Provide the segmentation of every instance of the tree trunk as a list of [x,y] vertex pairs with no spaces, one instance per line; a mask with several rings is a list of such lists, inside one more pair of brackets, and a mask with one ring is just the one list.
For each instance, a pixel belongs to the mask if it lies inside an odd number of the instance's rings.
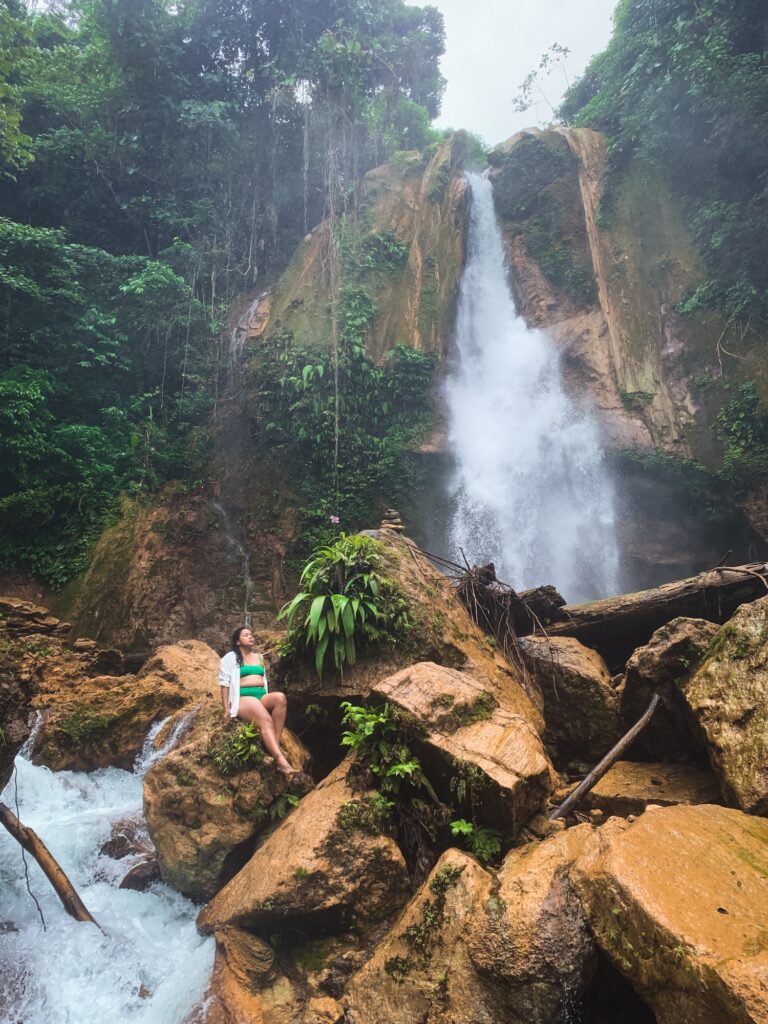
[[28,852],[34,857],[48,878],[67,912],[77,920],[97,924],[87,909],[62,869],[58,864],[42,841],[33,830],[23,825],[6,804],[0,802],[0,822],[21,845]]
[[573,637],[600,653],[613,671],[621,670],[630,654],[638,647],[645,645],[656,630],[676,617],[695,617],[718,623],[726,622],[740,605],[768,595],[768,566],[764,563],[755,563],[744,566],[715,568],[688,579],[663,585],[654,589],[610,598],[582,605],[565,606],[556,610],[556,620],[543,624],[547,635]]

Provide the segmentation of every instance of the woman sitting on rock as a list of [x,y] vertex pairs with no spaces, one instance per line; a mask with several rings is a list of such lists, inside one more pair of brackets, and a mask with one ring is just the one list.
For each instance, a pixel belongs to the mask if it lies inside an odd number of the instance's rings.
[[232,649],[221,660],[219,674],[222,702],[225,715],[256,724],[268,753],[272,755],[280,772],[291,777],[302,773],[292,767],[281,750],[279,745],[287,714],[287,701],[283,692],[269,692],[263,659],[260,654],[254,651],[254,637],[250,627],[240,627],[234,631],[231,641]]

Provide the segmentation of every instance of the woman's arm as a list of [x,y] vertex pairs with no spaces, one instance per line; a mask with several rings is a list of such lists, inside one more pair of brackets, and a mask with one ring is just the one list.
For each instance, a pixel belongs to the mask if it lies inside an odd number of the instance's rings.
[[229,683],[220,686],[221,699],[225,716],[225,717],[229,717],[230,713],[229,694]]

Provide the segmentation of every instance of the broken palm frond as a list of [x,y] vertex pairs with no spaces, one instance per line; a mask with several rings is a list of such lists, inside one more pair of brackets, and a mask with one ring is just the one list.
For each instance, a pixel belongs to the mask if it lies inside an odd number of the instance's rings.
[[554,811],[550,815],[548,820],[552,821],[564,817],[573,810],[622,755],[652,718],[661,699],[659,693],[654,693],[652,699],[643,715],[635,724],[604,757],[599,763]]
[[7,805],[0,802],[0,822],[25,850],[33,856],[47,876],[68,914],[77,920],[98,925],[85,906],[63,870],[42,841],[33,830],[23,825]]

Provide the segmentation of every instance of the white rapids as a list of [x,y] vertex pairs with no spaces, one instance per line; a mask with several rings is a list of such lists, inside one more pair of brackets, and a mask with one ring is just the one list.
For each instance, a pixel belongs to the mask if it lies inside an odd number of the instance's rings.
[[4,830],[0,831],[0,1024],[179,1024],[202,999],[213,966],[214,940],[198,936],[195,927],[196,906],[163,884],[153,884],[145,893],[117,888],[132,860],[114,860],[98,852],[109,837],[113,822],[142,813],[142,773],[162,751],[151,754],[148,743],[133,773],[109,767],[88,774],[65,771],[56,773],[17,757],[16,774],[0,798],[14,810],[17,791],[20,820],[36,831],[63,868],[102,930],[69,918],[32,856],[26,855],[31,889],[39,901],[47,928],[44,932],[36,907],[26,890],[20,845]]
[[541,330],[529,330],[515,309],[508,282],[501,234],[496,220],[490,180],[484,175],[468,174],[472,197],[467,262],[461,280],[457,318],[455,362],[446,379],[449,446],[456,467],[450,484],[452,516],[449,545],[454,561],[462,550],[470,563],[495,562],[498,577],[518,589],[553,583],[571,603],[606,596],[618,590],[613,490],[604,462],[597,426],[588,406],[579,407],[563,388],[557,350]]

